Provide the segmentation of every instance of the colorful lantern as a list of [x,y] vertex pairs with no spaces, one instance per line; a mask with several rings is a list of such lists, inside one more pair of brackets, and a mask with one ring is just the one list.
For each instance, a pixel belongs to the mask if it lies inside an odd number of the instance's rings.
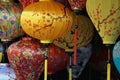
[[80,10],[81,10],[85,7],[86,1],[87,0],[68,0],[72,10],[74,10],[74,11],[76,14],[76,22],[74,23],[77,23],[73,26],[75,27],[74,32],[74,65],[76,65],[76,61],[77,62],[76,60],[77,50],[77,39],[78,33],[77,35],[78,31],[78,26],[79,28],[78,23],[78,16],[80,12]]
[[87,10],[88,14],[90,17],[92,21],[95,26],[96,29],[101,37],[103,41],[103,44],[114,44],[120,33],[120,21],[119,23],[120,17],[120,4],[119,6],[120,1],[118,0],[113,0],[115,1],[109,0],[110,1],[98,0],[87,0],[86,5]]
[[20,25],[20,17],[22,10],[22,9],[21,5],[18,4],[13,2],[13,0],[1,0],[0,3],[0,37],[2,41],[9,41],[13,39],[22,35],[23,35],[23,31]]
[[63,7],[65,6],[53,0],[39,0],[41,1],[32,4],[26,7],[23,11],[21,17],[21,24],[24,31],[29,35],[42,41],[40,42],[43,43],[50,43],[55,39],[63,35],[71,28],[72,24],[72,16],[71,11],[67,8]]
[[23,8],[24,8],[30,4],[36,2],[40,1],[38,0],[20,0],[18,1],[22,4]]
[[67,68],[67,67],[69,63],[69,56],[66,54],[64,49],[60,48],[57,46],[53,44],[52,43],[49,47],[50,53],[48,59],[48,74],[55,74],[56,72],[61,70]]
[[[94,30],[94,27],[92,23],[89,18],[85,17],[86,16],[79,15],[78,18],[78,26],[81,26],[79,27],[78,28],[77,44],[77,48],[78,48],[88,45],[88,42],[89,44],[92,39]],[[53,43],[58,46],[67,50],[68,49],[72,48],[73,50],[74,46],[74,27],[73,27],[72,27],[69,32],[68,32],[63,36],[59,38],[54,40]],[[75,14],[73,14],[73,26],[75,25]]]
[[113,55],[112,53],[113,57],[112,55],[114,64],[115,65],[119,73],[120,73],[120,63],[119,65],[120,61],[120,41],[118,41],[115,45],[113,49]]
[[0,63],[0,80],[15,80],[16,76],[14,72],[14,71],[9,64],[5,63]]
[[33,40],[30,38],[23,38],[23,39],[17,42],[11,44],[8,48],[7,54],[8,56],[9,61],[11,66],[15,72],[17,80],[38,80],[40,75],[43,71],[44,57],[44,51],[41,50],[40,47],[39,43],[37,41]]
[[118,37],[120,33],[120,21],[119,23],[120,17],[120,3],[119,5],[120,1],[118,0],[113,0],[115,1],[109,0],[110,1],[98,0],[87,0],[86,5],[87,10],[88,14],[96,28],[96,29],[101,37],[103,41],[103,44],[107,44],[106,45],[108,48],[108,56],[107,71],[107,80],[110,80],[111,78],[111,70],[110,57],[110,53],[111,49],[110,51],[111,44],[115,44],[116,40]]
[[[77,45],[76,49],[81,47],[85,46],[92,40],[93,34],[94,28],[93,30],[93,25],[89,18],[86,17],[81,15],[78,15],[78,26],[81,26],[79,27],[78,28],[78,34],[76,38],[77,39],[76,44]],[[76,19],[75,14],[73,14],[73,24],[74,22],[73,26],[69,32],[67,32],[67,34],[55,40],[54,41],[53,43],[58,46],[65,49],[68,54],[71,54],[72,54],[73,50],[73,47],[75,50],[74,43],[74,27]],[[70,70],[69,77],[70,75],[69,79],[71,80],[72,78],[71,79],[72,74],[72,70],[70,68]],[[76,60],[78,59],[77,58],[74,58],[75,61]],[[72,65],[71,62],[71,60],[70,61],[70,65]],[[71,55],[70,55],[70,59],[72,58]],[[74,52],[74,57],[76,56]],[[77,60],[76,62],[76,66],[77,64]]]
[[83,10],[81,9],[85,8],[86,2],[86,0],[68,0],[72,10]]

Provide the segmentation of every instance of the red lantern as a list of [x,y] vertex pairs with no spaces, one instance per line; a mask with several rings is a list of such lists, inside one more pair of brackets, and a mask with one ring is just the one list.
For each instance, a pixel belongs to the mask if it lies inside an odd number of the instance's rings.
[[23,38],[23,39],[10,45],[8,48],[8,58],[11,66],[15,72],[17,80],[38,80],[39,77],[43,70],[44,56],[42,52],[43,52],[40,48],[40,47],[39,43],[38,43],[30,38]]
[[81,9],[85,8],[86,2],[86,0],[68,0],[70,4],[72,10],[83,10]]
[[69,63],[69,56],[66,54],[64,49],[58,47],[58,46],[51,44],[49,47],[50,53],[48,59],[48,74],[54,74],[54,73],[63,69],[67,67]]
[[23,5],[23,9],[24,8],[30,4],[36,2],[40,1],[38,0],[19,0],[19,2]]

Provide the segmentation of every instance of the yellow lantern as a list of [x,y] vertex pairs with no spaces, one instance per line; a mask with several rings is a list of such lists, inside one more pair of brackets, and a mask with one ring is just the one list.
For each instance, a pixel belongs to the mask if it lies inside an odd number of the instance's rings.
[[[90,40],[91,41],[93,37],[94,27],[90,19],[85,16],[79,15],[78,16],[78,26],[81,26],[79,27],[78,28],[77,43],[77,48],[83,47],[87,45],[89,42],[90,44]],[[73,25],[71,29],[69,30],[71,31],[69,31],[63,36],[59,38],[54,40],[53,43],[58,46],[67,50],[67,49],[74,48],[74,28],[76,16],[77,15],[73,14]]]
[[110,56],[110,52],[111,44],[115,44],[116,40],[118,37],[120,33],[120,21],[119,23],[120,17],[120,0],[113,0],[115,1],[111,0],[87,0],[86,5],[86,7],[88,14],[96,28],[96,29],[101,37],[103,41],[103,44],[107,45],[108,49],[108,56],[107,71],[107,80],[110,80],[111,78],[111,67],[110,60],[111,62]]
[[120,21],[119,23],[120,17],[120,0],[113,0],[115,1],[111,0],[105,0],[107,1],[103,0],[87,0],[86,5],[87,10],[88,14],[96,28],[100,35],[103,41],[103,44],[114,44],[120,33]]
[[40,40],[41,43],[45,44],[45,59],[44,74],[44,80],[47,80],[47,60],[49,51],[48,49],[48,44],[46,47],[46,43],[47,44],[51,43],[54,39],[58,39],[57,38],[62,36],[71,28],[72,24],[72,15],[70,10],[60,3],[53,0],[39,0],[39,2],[33,3],[24,8],[24,9],[21,16],[21,24],[24,31],[29,35]]
[[71,28],[72,22],[72,15],[70,10],[63,5],[53,0],[39,0],[41,1],[31,4],[24,9],[21,16],[21,24],[24,31],[29,35],[42,41],[40,42],[42,43],[50,43],[55,39],[63,35]]

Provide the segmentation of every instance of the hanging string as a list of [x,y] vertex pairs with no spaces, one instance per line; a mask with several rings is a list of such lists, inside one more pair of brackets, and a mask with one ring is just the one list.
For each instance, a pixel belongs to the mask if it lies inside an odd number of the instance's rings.
[[108,48],[108,57],[107,70],[107,80],[110,80],[111,76],[111,70],[110,57],[110,48]]
[[76,23],[74,33],[74,65],[78,64],[77,63],[77,57],[76,59],[77,53],[77,40],[78,28],[77,30],[78,26],[78,15],[76,15]]

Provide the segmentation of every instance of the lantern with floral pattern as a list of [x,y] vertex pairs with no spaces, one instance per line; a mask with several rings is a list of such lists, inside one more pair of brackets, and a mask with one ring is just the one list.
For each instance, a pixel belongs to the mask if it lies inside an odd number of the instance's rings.
[[23,31],[20,24],[20,17],[22,10],[22,8],[20,4],[12,2],[14,1],[12,0],[0,0],[0,37],[2,41],[11,41],[13,39],[23,35]]
[[110,57],[111,59],[110,53],[112,45],[115,44],[115,43],[117,39],[120,34],[120,21],[119,23],[120,17],[120,0],[116,0],[112,1],[112,0],[107,1],[103,0],[87,0],[86,5],[86,7],[88,14],[92,21],[95,26],[95,27],[103,41],[103,45],[104,44],[107,46],[108,50],[108,56],[107,71],[107,80],[110,80],[111,78],[111,63],[110,65],[111,60]]
[[38,80],[40,75],[41,74],[43,70],[44,56],[44,50],[43,52],[40,48],[40,44],[37,41],[32,39],[33,38],[24,38],[21,40],[11,44],[8,48],[7,53],[10,64],[14,71],[15,71],[16,77],[17,80]]

